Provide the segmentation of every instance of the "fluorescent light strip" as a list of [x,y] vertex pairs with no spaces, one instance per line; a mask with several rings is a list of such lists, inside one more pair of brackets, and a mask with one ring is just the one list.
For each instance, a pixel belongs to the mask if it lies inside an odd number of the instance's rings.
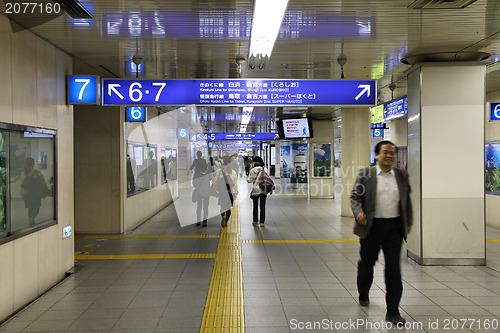
[[288,4],[288,0],[255,0],[254,12],[252,26],[251,41],[249,53],[250,58],[259,56],[266,57],[270,57],[272,52],[273,47],[278,35],[281,24]]
[[247,126],[250,121],[254,107],[243,107],[243,110],[241,120],[240,129],[240,133],[245,133],[247,129]]

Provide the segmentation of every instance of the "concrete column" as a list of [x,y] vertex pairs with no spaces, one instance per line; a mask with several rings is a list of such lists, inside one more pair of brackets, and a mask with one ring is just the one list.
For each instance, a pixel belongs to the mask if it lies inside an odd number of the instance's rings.
[[[366,167],[370,165],[370,111],[368,107],[363,107],[359,108],[342,108],[341,147],[341,202],[341,216],[353,216],[350,205],[350,194],[358,172],[362,168]],[[335,194],[339,194],[339,189],[335,189]]]
[[414,210],[414,226],[408,240],[408,255],[422,265],[485,265],[484,181],[484,111],[485,89],[485,65],[474,62],[452,63],[421,63],[415,65],[407,71],[408,79],[408,165]]

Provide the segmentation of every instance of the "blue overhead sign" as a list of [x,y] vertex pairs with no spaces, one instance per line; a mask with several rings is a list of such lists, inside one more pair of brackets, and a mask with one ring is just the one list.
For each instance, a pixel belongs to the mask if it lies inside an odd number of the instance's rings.
[[126,121],[129,122],[145,122],[146,120],[146,108],[144,107],[140,107],[137,106],[133,107],[127,107],[126,110]]
[[68,104],[99,104],[99,76],[68,76]]
[[186,105],[190,104],[201,105],[233,106],[238,105],[282,106],[299,105],[375,105],[376,99],[376,81],[372,80],[358,81],[338,80],[303,80],[217,79],[171,80],[141,80],[119,79],[102,79],[102,105]]
[[384,121],[385,121],[405,116],[407,116],[407,96],[405,96],[400,98],[384,104]]
[[279,136],[278,133],[200,133],[196,135],[197,141],[222,141],[227,140],[248,141],[270,141],[279,140]]
[[500,103],[491,103],[491,109],[490,120],[500,120]]

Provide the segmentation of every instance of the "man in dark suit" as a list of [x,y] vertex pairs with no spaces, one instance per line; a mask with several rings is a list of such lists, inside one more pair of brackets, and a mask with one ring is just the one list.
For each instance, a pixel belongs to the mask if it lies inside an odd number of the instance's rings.
[[357,285],[359,294],[359,302],[361,306],[369,306],[369,293],[373,280],[373,269],[381,247],[384,255],[385,263],[386,301],[387,310],[385,319],[395,325],[402,325],[406,322],[399,312],[399,305],[403,289],[400,267],[400,257],[403,239],[405,240],[412,227],[412,207],[410,199],[410,189],[408,175],[402,170],[393,168],[396,156],[396,147],[391,141],[380,141],[375,148],[377,165],[363,169],[359,172],[350,197],[352,210],[355,217],[354,233],[360,237],[360,258],[358,265]]

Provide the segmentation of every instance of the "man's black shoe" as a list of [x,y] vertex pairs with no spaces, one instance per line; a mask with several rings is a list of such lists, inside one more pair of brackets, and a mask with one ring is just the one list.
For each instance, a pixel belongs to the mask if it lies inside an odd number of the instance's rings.
[[397,314],[392,316],[388,315],[387,314],[385,320],[392,323],[393,324],[399,326],[403,326],[406,322],[406,321],[400,314]]
[[368,307],[370,302],[368,298],[364,299],[359,298],[359,302],[360,306],[364,307]]

